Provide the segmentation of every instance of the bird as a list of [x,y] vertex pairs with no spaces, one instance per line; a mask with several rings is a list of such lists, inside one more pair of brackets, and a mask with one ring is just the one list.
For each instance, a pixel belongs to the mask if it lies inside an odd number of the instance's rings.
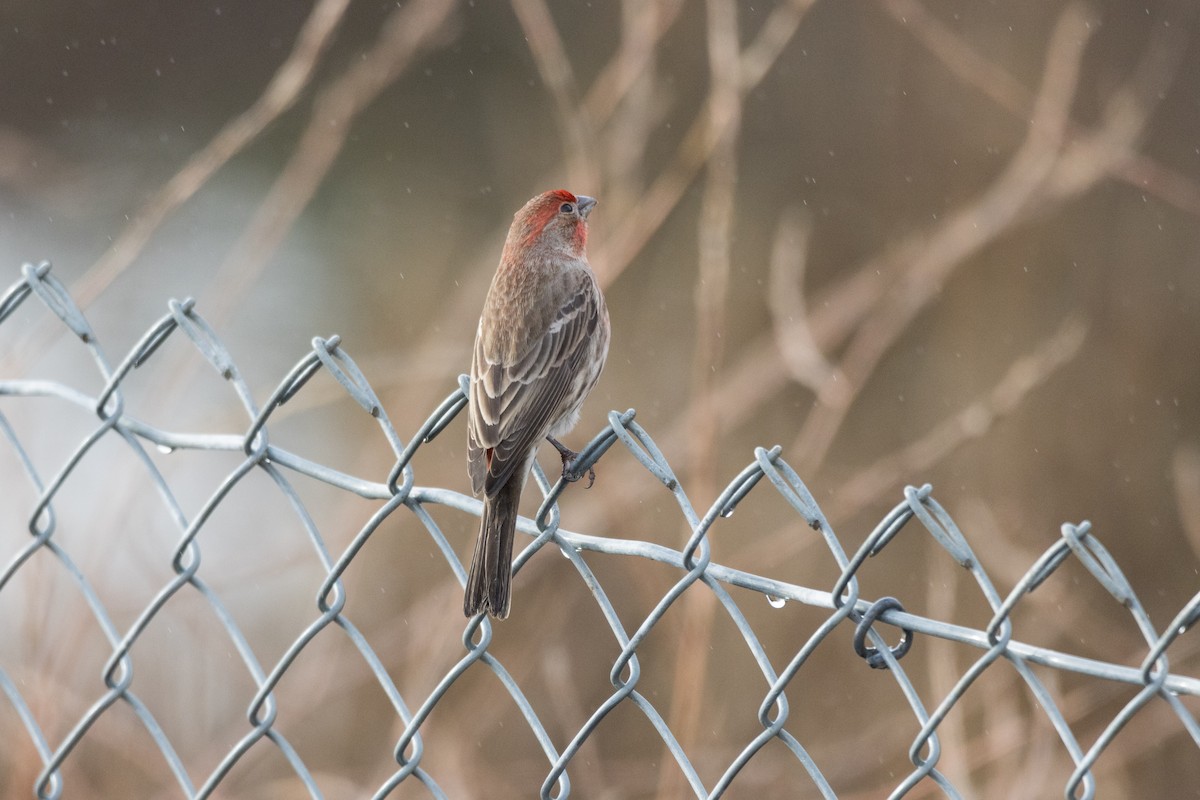
[[[510,613],[512,548],[521,493],[542,440],[548,440],[563,461],[562,477],[570,483],[582,478],[577,455],[557,440],[577,424],[583,403],[601,375],[609,350],[610,322],[602,292],[586,255],[589,216],[598,201],[560,189],[536,195],[516,212],[480,316],[472,358],[468,398],[468,470],[474,495],[483,495],[483,512],[464,594],[463,612],[468,619],[483,611],[500,620]],[[587,469],[589,489],[595,478],[594,469]]]

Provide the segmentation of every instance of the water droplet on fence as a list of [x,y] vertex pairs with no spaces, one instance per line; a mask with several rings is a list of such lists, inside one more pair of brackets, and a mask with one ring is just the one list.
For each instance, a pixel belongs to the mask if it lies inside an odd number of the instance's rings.
[[732,517],[736,508],[729,506],[721,511],[720,516],[727,519]]
[[770,606],[777,609],[784,607],[787,599],[780,597],[767,594],[766,597]]
[[159,452],[165,455],[168,455],[174,452],[174,448],[170,446],[163,444],[158,444],[156,448]]

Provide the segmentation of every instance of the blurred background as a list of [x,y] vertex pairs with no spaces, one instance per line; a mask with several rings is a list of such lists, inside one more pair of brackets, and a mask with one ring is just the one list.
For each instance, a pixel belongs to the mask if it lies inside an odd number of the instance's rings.
[[[589,253],[606,291],[614,332],[608,367],[569,443],[577,447],[603,428],[608,410],[634,408],[702,512],[761,446],[780,445],[851,552],[911,485],[931,484],[1003,594],[1072,521],[1090,520],[1161,630],[1200,586],[1200,52],[1191,2],[734,2],[719,0],[165,3],[15,1],[0,16],[0,267],[16,282],[21,262],[47,258],[83,307],[114,365],[176,298],[194,297],[261,404],[316,337],[339,333],[403,437],[413,433],[466,369],[479,310],[512,214],[532,195],[558,186],[597,197]],[[697,585],[661,621],[643,647],[640,689],[669,722],[709,787],[760,729],[755,713],[767,688],[733,625]],[[269,669],[313,618],[322,571],[303,529],[267,477],[253,474],[224,501],[202,535],[205,574]],[[421,526],[404,513],[385,522],[347,572],[348,616],[364,631],[402,692],[422,699],[462,654],[461,588]],[[513,617],[497,627],[492,648],[531,698],[559,749],[612,691],[606,674],[620,651],[569,561],[540,552],[516,578]],[[920,727],[892,681],[853,655],[850,628],[832,636],[791,684],[789,725],[842,798],[885,797],[912,768],[905,751]],[[137,688],[199,784],[244,733],[253,684],[204,602],[180,592],[134,649]],[[390,753],[402,726],[352,645],[330,629],[309,646],[279,688],[279,724],[331,799],[367,796],[397,768]],[[74,555],[123,632],[167,581],[178,532],[126,451],[115,444],[72,477],[55,540]],[[0,594],[0,664],[22,689],[53,746],[99,696],[109,647],[58,563],[37,555]],[[943,770],[969,798],[1058,797],[1074,766],[1014,671],[991,668],[943,726]],[[473,668],[426,722],[424,765],[451,797],[531,797],[548,771],[545,757],[492,674]],[[1017,609],[1016,639],[1135,666],[1148,648],[1128,613],[1079,566],[1070,562]],[[709,534],[715,562],[828,592],[839,572],[820,538],[764,487]],[[395,458],[374,422],[325,375],[272,418],[272,443],[368,480],[384,482]],[[173,342],[125,384],[128,413],[166,430],[241,433],[249,422],[226,383],[187,346]],[[670,495],[616,447],[589,492],[572,486],[561,501],[565,529],[681,547],[689,533]],[[572,762],[579,797],[689,797],[678,768],[642,715],[626,704],[606,720]],[[1200,758],[1178,718],[1161,702],[1140,713],[1095,766],[1103,797],[1183,797],[1200,787]],[[897,596],[910,611],[981,628],[991,616],[971,578],[914,528],[862,569],[863,597]],[[135,717],[117,705],[87,734],[64,769],[68,797],[177,797],[178,786]],[[4,324],[2,377],[47,377],[96,395],[104,383],[77,341],[29,303]],[[45,476],[54,474],[96,422],[86,410],[7,397],[0,404]],[[680,575],[667,566],[593,554],[586,556],[631,631]],[[779,670],[829,613],[734,592]],[[1044,671],[1085,750],[1136,691]],[[297,486],[336,557],[379,505],[305,481]],[[293,797],[302,791],[279,752],[261,742],[235,767],[218,797]],[[794,757],[773,742],[749,764],[728,797],[791,797],[815,794]],[[239,453],[154,454],[191,514],[240,460]],[[923,639],[905,662],[931,709],[979,653]],[[12,707],[1,705],[0,794],[25,797],[42,765]],[[461,416],[414,461],[418,484],[469,492]],[[0,564],[23,548],[34,492],[5,451]],[[478,523],[464,513],[432,510],[464,560]],[[1194,632],[1172,648],[1172,671],[1196,674],[1199,644]],[[410,780],[393,797],[429,796]],[[907,796],[941,796],[928,781]]]

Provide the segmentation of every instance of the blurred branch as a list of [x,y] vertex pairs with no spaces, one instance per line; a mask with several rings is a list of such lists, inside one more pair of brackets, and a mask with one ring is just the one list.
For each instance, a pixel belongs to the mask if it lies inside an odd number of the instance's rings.
[[42,206],[54,214],[75,213],[94,200],[100,177],[89,169],[68,161],[46,144],[11,127],[0,125],[0,186],[8,188],[21,197]]
[[[266,127],[290,107],[309,82],[317,64],[344,14],[350,0],[319,0],[306,20],[288,57],[276,72],[265,90],[251,107],[223,127],[221,131],[135,213],[131,221],[99,260],[90,267],[71,287],[72,295],[81,308],[86,309],[136,260],[152,236],[171,213],[195,194],[220,168],[258,136]],[[53,329],[48,323],[35,329],[15,351],[28,363],[38,360],[49,342],[54,341]]]
[[[1033,797],[1057,790],[1055,780],[1066,765],[1059,752],[1060,739],[1052,724],[1037,714],[1022,713],[1011,701],[1014,692],[1021,689],[1016,674],[1012,672],[1006,684],[992,688],[989,696],[979,703],[984,715],[983,729],[974,736],[968,755],[975,772],[981,772],[998,763],[1007,749],[1013,751],[1017,763],[1008,773],[1012,780],[995,779],[988,782],[990,791],[985,796],[1001,800],[1017,797]],[[1060,676],[1056,673],[1041,676],[1042,681],[1056,697],[1062,693]]]
[[[1162,73],[1162,68],[1178,58],[1178,53],[1164,57],[1153,51],[1164,45],[1177,50],[1187,39],[1174,33],[1162,33],[1152,39],[1142,65],[1134,72],[1140,75],[1113,96],[1140,91],[1145,99],[1140,105],[1142,112],[1137,126],[1131,126],[1130,103],[1122,100],[1119,106],[1124,112],[1117,115],[1111,108],[1105,115],[1106,123],[1098,132],[1078,138],[1058,157],[1060,161],[1041,187],[1040,195],[1031,193],[1021,214],[1008,221],[1008,226],[995,225],[988,219],[981,220],[992,236],[976,241],[976,250],[1016,223],[1051,213],[1053,209],[1090,187],[1105,175],[1093,161],[1089,170],[1085,152],[1104,157],[1104,164],[1129,163],[1134,156],[1127,152],[1118,159],[1113,158],[1111,150],[1114,133],[1130,145],[1148,121],[1150,103],[1158,100],[1170,75]],[[819,343],[826,351],[838,345],[880,302],[899,274],[926,256],[931,242],[944,241],[952,216],[931,231],[918,232],[864,262],[852,276],[819,295],[813,305],[812,327]],[[1158,70],[1158,84],[1150,85],[1145,77],[1154,72],[1148,65]],[[1052,60],[1055,46],[1053,38],[1047,48],[1047,61]],[[1117,123],[1113,132],[1105,132],[1114,119]],[[967,229],[966,234],[974,237],[977,233]],[[1069,132],[1077,129],[1068,121]],[[1063,164],[1074,165],[1064,172]],[[1088,181],[1079,180],[1086,173]]]
[[[655,57],[655,47],[677,19],[684,0],[628,0],[622,8],[626,18],[622,28],[622,37],[618,51],[601,71],[589,90],[582,107],[597,124],[602,124],[610,118]],[[636,16],[637,24],[630,23],[630,16]]]
[[829,517],[845,519],[862,510],[891,490],[906,476],[921,475],[968,441],[981,438],[1003,417],[1015,411],[1032,391],[1040,386],[1077,355],[1086,339],[1087,326],[1078,319],[1069,319],[1033,352],[1013,362],[1005,374],[989,393],[939,424],[923,436],[861,470],[840,487],[830,504]]
[[[1176,74],[1189,41],[1186,27],[1155,27],[1142,57],[1127,80],[1109,95],[1102,111],[1102,124],[1092,131],[1083,131],[1072,125],[1073,142],[1061,157],[1047,186],[1047,201],[1077,195],[1103,178],[1121,174],[1125,166],[1141,156],[1135,150],[1151,114],[1164,97]],[[1148,187],[1140,182],[1137,186],[1140,192]],[[1041,209],[1031,208],[1029,215],[1037,214]]]
[[1096,29],[1079,5],[1068,6],[1057,23],[1047,49],[1047,61],[1028,136],[1003,173],[978,199],[952,214],[923,242],[910,241],[910,256],[902,261],[905,271],[865,319],[852,338],[841,361],[841,379],[827,381],[818,394],[818,402],[804,424],[791,450],[801,462],[796,468],[803,474],[821,465],[854,400],[882,358],[915,317],[938,293],[950,274],[974,252],[1006,230],[1032,200],[1057,163],[1066,131],[1068,116],[1078,81],[1081,61],[1092,32]]
[[1164,166],[1155,160],[1141,153],[1131,153],[1120,163],[1113,166],[1114,176],[1120,178],[1135,187],[1157,197],[1184,212],[1200,218],[1200,184],[1178,172]]
[[131,221],[101,258],[72,286],[72,293],[81,307],[86,309],[138,257],[154,233],[171,213],[189,199],[225,164],[259,135],[272,122],[292,106],[301,92],[308,86],[317,64],[345,13],[350,0],[319,0],[306,20],[289,55],[254,104],[223,127],[218,134],[136,212]]
[[1187,540],[1196,558],[1200,561],[1200,449],[1192,445],[1181,445],[1176,448],[1172,463],[1173,486],[1179,517]]
[[[1069,116],[1085,46],[1096,26],[1088,21],[1081,6],[1071,5],[1063,12],[1047,46],[1047,60],[1041,88],[1034,102],[1029,135],[1004,172],[978,200],[950,216],[926,238],[909,238],[889,256],[872,260],[852,279],[854,292],[842,296],[859,298],[858,306],[865,319],[847,348],[841,368],[848,381],[826,382],[827,391],[806,423],[794,447],[809,470],[821,462],[848,411],[851,397],[861,389],[879,361],[921,309],[936,296],[949,274],[969,256],[1015,225],[1083,193],[1108,175],[1112,166],[1126,160],[1177,67],[1187,37],[1169,28],[1157,29],[1132,77],[1110,97],[1099,128],[1068,140],[1072,127]],[[879,279],[898,267],[907,270],[887,294]],[[832,298],[821,307],[842,308],[844,323],[851,319],[838,301]],[[879,301],[863,304],[863,295],[875,295]]]
[[[706,0],[707,49],[711,89],[706,109],[710,116],[709,130],[721,132],[711,146],[698,225],[699,270],[695,280],[696,346],[693,355],[691,395],[702,398],[710,397],[716,374],[723,360],[734,218],[734,196],[737,179],[737,144],[739,139],[743,99],[740,88],[737,9],[732,0]],[[695,746],[704,696],[694,688],[706,685],[716,599],[710,591],[692,591],[681,598],[682,625],[678,636],[682,646],[676,649],[668,723],[685,749]],[[701,508],[715,500],[719,487],[718,473],[721,407],[709,402],[695,404],[691,418],[691,497]],[[657,795],[664,800],[688,794],[687,782],[671,757],[661,759]],[[684,541],[694,532],[688,527],[683,533]]]
[[[968,703],[976,701],[978,697],[963,696],[958,713],[948,715],[938,727],[938,734],[943,750],[937,767],[965,796],[978,797],[982,796],[981,788],[975,780],[967,760],[968,746],[971,737],[967,727]],[[930,654],[926,661],[927,683],[933,697],[946,697],[954,688],[963,670],[958,663],[958,651],[951,643],[940,640],[926,642]],[[951,559],[937,557],[937,552],[931,552],[926,600],[928,608],[955,608],[961,571]],[[1020,715],[1014,704],[1007,704],[1006,711],[1015,716]],[[931,780],[922,789],[935,784]]]
[[[739,88],[737,25],[736,9],[729,0],[707,0],[708,51],[712,88],[706,108],[710,118],[708,129],[720,135],[711,145],[698,225],[699,268],[694,287],[697,336],[693,362],[692,383],[694,397],[710,398],[715,374],[723,361],[734,210],[734,194],[737,178],[737,144],[740,130],[742,97]],[[715,467],[720,409],[714,404],[700,400],[691,415],[693,472],[708,489],[715,487]],[[710,502],[709,492],[701,493],[704,503]]]
[[[1022,155],[1016,157],[1006,174],[968,210],[952,214],[930,232],[918,232],[864,262],[852,275],[818,297],[807,314],[807,325],[819,349],[828,353],[878,304],[886,304],[885,290],[901,269],[926,269],[924,286],[910,275],[909,284],[893,290],[890,296],[905,298],[905,292],[921,291],[922,297],[910,296],[909,301],[928,298],[953,267],[1004,230],[1019,206],[1010,195],[1019,188],[1027,198],[1051,169],[1057,138],[1045,131],[1048,119],[1032,127]],[[767,333],[741,350],[738,360],[717,379],[710,397],[693,397],[692,405],[715,401],[727,410],[723,422],[726,430],[753,417],[760,407],[788,385],[788,374],[772,335]],[[659,441],[664,450],[686,456],[691,409]],[[614,512],[612,508],[589,502],[589,511],[603,518]],[[1064,45],[1064,52],[1074,54],[1076,65],[1082,53],[1082,42]],[[631,482],[620,489],[633,497],[647,489]],[[824,385],[827,397],[835,397],[834,371]],[[1062,20],[1053,41],[1067,37]],[[1063,49],[1048,57],[1063,62]],[[1064,19],[1081,21],[1077,10]],[[1064,94],[1060,85],[1052,96]],[[1063,78],[1073,78],[1074,67]],[[1027,173],[1037,168],[1037,176]]]
[[[907,476],[923,474],[965,443],[983,437],[997,421],[1020,407],[1030,393],[1040,386],[1077,355],[1086,339],[1086,325],[1078,319],[1067,319],[1057,331],[1032,352],[1016,360],[990,392],[936,426],[918,439],[858,470],[824,503],[829,519],[848,519],[891,491]],[[798,537],[797,533],[803,526],[789,525],[757,540],[741,552],[749,564],[768,564],[790,557],[812,540]]]
[[[1033,94],[1000,66],[982,57],[964,40],[916,0],[886,0],[883,8],[946,66],[951,74],[975,88],[1015,116],[1025,118],[1033,102]],[[1151,194],[1185,212],[1200,218],[1200,184],[1142,153],[1126,152],[1121,159],[1106,166],[1112,176]],[[1176,59],[1181,58],[1187,45],[1186,24],[1156,26],[1148,52],[1152,58],[1159,57],[1157,71],[1161,74],[1174,72]],[[1189,15],[1194,10],[1184,6],[1180,9]]]
[[433,44],[445,30],[456,0],[417,0],[391,12],[374,46],[319,92],[308,124],[294,152],[246,229],[211,281],[210,295],[203,306],[209,323],[219,327],[262,273],[279,244],[302,213],[338,156],[357,116],[405,71],[414,59]]
[[[808,308],[808,327],[820,351],[828,353],[866,319],[842,364],[854,367],[859,385],[910,320],[934,297],[951,272],[973,254],[1035,212],[1044,215],[1074,196],[1060,189],[1068,186],[1076,194],[1093,184],[1058,177],[1062,162],[1077,162],[1081,139],[1064,148],[1071,98],[1087,33],[1081,10],[1075,7],[1065,12],[1047,49],[1047,71],[1040,94],[1039,111],[1024,145],[998,180],[975,203],[947,217],[931,230],[917,232],[863,262],[850,276],[821,293]],[[789,372],[770,332],[743,347],[738,358],[717,379],[710,398],[693,397],[693,405],[715,401],[725,409],[722,425],[726,431],[748,420],[788,385]],[[820,419],[834,423],[830,431],[818,431],[815,414],[809,421],[809,436],[826,438],[817,452],[805,453],[803,440],[788,450],[818,464],[846,409],[835,412],[827,409]],[[658,438],[661,448],[686,458],[690,409],[671,430]],[[1131,116],[1107,115],[1105,120],[1119,119],[1122,139],[1130,141],[1130,129],[1144,127],[1150,106],[1142,103],[1138,127],[1130,124]],[[608,518],[615,510],[587,500],[587,510],[594,520]],[[631,499],[642,494],[646,488],[622,484],[621,494]],[[838,399],[833,372],[825,385],[826,398]],[[1074,37],[1069,33],[1071,24],[1076,26]],[[1103,176],[1092,172],[1093,182]],[[1149,97],[1157,96],[1160,86]]]
[[[614,233],[603,245],[596,261],[602,270],[600,278],[604,285],[612,284],[629,265],[678,204],[684,192],[712,156],[717,144],[725,134],[721,127],[734,121],[710,109],[714,99],[711,95],[697,114],[676,151],[674,158],[639,198],[639,202],[613,227]],[[774,9],[753,40],[738,56],[736,70],[743,95],[755,88],[795,33],[814,0],[793,0]]]
[[804,290],[804,275],[811,232],[811,221],[800,207],[792,207],[781,216],[771,256],[767,296],[776,346],[791,379],[815,392],[832,376],[833,368],[822,353],[811,330]]
[[[612,109],[603,161],[607,178],[605,188],[606,206],[615,210],[616,216],[623,216],[636,202],[644,187],[644,177],[647,173],[645,158],[651,136],[666,114],[658,72],[656,44],[662,28],[662,18],[665,13],[677,14],[680,0],[670,0],[672,8],[664,10],[658,3],[645,3],[640,0],[624,0],[621,5],[621,44],[611,74],[619,76],[626,89],[623,99]],[[603,75],[592,89],[591,98],[603,95],[598,88],[603,80]]]
[[[417,0],[391,12],[372,48],[318,92],[308,123],[292,155],[232,249],[211,279],[201,305],[209,325],[220,328],[260,277],[281,242],[307,206],[340,152],[356,118],[384,89],[391,85],[420,53],[432,46],[448,25],[456,0]],[[167,385],[176,396],[186,391],[186,373],[198,367],[198,361],[181,362]]]
[[816,0],[786,0],[773,8],[754,39],[741,53],[737,70],[743,95],[747,94],[762,82],[795,35],[801,21],[814,4]]
[[595,192],[600,183],[600,172],[597,162],[599,151],[592,121],[586,109],[580,104],[572,67],[560,36],[545,0],[512,0],[513,8],[525,34],[542,79],[554,99],[559,123],[566,148],[567,171],[570,185],[584,192]]
[[[582,693],[577,671],[572,663],[572,654],[563,641],[553,641],[543,652],[540,662],[541,671],[548,689],[547,695],[561,729],[570,730],[589,716],[589,710]],[[580,760],[578,767],[572,765],[573,774],[578,776],[580,785],[600,787],[613,786],[616,782],[605,768],[603,753],[594,757]]]
[[983,57],[961,37],[935,15],[930,13],[919,0],[884,0],[882,8],[944,65],[953,76],[978,90],[1015,116],[1026,118],[1034,100],[1034,94],[1003,68]]

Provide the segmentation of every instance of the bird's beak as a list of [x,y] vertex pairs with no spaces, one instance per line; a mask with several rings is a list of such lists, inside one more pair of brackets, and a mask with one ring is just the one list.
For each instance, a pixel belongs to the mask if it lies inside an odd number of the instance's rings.
[[577,207],[580,214],[584,219],[586,219],[597,202],[596,198],[582,195],[577,195]]

